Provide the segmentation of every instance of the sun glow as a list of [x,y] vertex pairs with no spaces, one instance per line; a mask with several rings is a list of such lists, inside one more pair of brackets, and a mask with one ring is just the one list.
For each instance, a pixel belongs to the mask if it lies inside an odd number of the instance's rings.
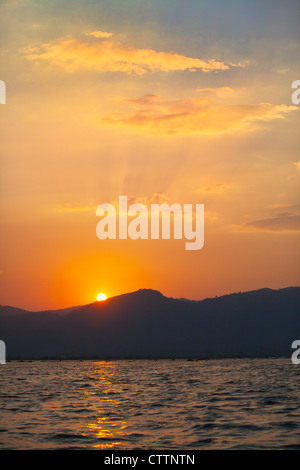
[[97,299],[98,301],[102,301],[106,300],[107,297],[106,296],[104,293],[101,293],[97,295]]

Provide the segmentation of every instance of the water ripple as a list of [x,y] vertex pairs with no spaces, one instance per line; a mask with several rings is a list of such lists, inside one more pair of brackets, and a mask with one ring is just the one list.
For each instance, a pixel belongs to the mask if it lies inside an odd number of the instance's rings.
[[193,361],[180,360],[80,361],[54,361],[10,362],[0,368],[1,400],[0,448],[9,449],[192,449],[300,449],[300,418],[299,369],[288,359],[237,359]]

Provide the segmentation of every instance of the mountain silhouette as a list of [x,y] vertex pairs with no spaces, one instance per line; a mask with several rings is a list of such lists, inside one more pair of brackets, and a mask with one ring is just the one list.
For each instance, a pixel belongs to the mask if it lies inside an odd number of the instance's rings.
[[66,309],[33,312],[6,306],[0,306],[0,339],[6,342],[7,359],[45,358],[177,358],[231,357],[248,356],[252,357],[267,356],[291,356],[291,344],[296,339],[300,339],[300,286],[276,290],[266,289],[234,294],[198,301],[169,298],[154,290],[146,289],[110,298],[105,301]]

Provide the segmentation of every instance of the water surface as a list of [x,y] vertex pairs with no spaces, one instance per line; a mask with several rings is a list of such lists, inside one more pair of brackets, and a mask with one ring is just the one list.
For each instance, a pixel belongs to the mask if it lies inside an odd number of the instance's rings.
[[187,449],[300,449],[300,367],[293,364],[290,359],[219,359],[198,361],[176,360],[63,361],[10,362],[0,366],[1,391],[0,448],[7,449]]

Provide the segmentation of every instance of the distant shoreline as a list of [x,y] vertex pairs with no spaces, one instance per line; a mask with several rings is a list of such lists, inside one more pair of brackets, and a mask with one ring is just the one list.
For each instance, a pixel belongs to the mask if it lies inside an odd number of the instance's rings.
[[39,361],[43,362],[50,361],[56,362],[79,361],[136,361],[146,360],[153,361],[166,360],[170,361],[177,360],[182,360],[194,362],[213,360],[240,360],[249,359],[247,360],[262,359],[290,359],[290,356],[286,355],[284,356],[233,356],[211,357],[202,357],[204,358],[196,357],[88,357],[84,358],[80,357],[66,357],[62,358],[58,357],[42,357],[38,358],[34,357],[18,358],[10,358],[5,361],[8,362],[30,362]]

